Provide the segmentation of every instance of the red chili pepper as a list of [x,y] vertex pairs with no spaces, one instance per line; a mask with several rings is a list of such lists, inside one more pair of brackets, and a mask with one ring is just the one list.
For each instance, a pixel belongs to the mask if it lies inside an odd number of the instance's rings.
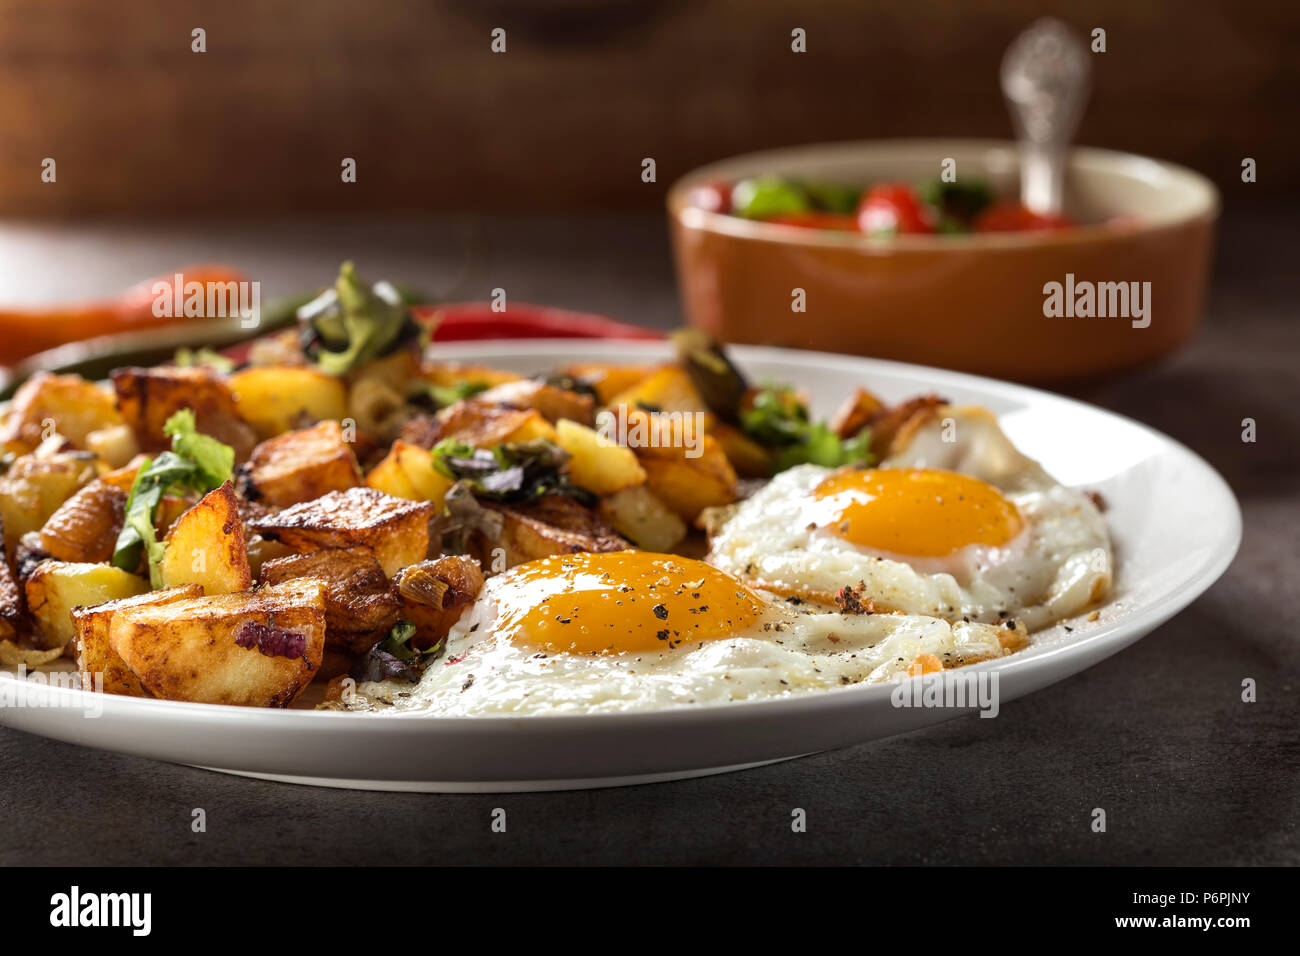
[[922,201],[914,188],[906,183],[887,183],[874,186],[865,194],[859,205],[856,216],[858,228],[864,233],[870,235],[928,234],[934,232],[936,216],[934,210]]
[[619,338],[653,340],[664,338],[662,333],[593,314],[522,303],[509,303],[505,311],[494,311],[488,302],[414,306],[412,311],[417,320],[434,325],[434,340],[444,342],[492,339],[535,338],[577,338],[588,339]]
[[1039,231],[1067,228],[1076,224],[1065,215],[1045,215],[1032,212],[1017,201],[1003,201],[992,205],[978,216],[973,225],[973,231],[977,233]]

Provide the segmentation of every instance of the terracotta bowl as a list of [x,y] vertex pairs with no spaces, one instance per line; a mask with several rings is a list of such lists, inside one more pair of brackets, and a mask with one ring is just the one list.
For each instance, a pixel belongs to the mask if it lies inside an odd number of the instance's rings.
[[[1084,225],[1067,231],[885,239],[751,221],[698,209],[687,201],[692,186],[765,173],[857,183],[935,178],[945,157],[955,158],[958,176],[983,177],[1000,197],[1018,196],[1018,158],[1013,142],[935,139],[827,144],[749,154],[697,169],[673,185],[668,201],[676,264],[687,319],[725,341],[790,346],[924,363],[1021,381],[1048,383],[1091,377],[1144,364],[1175,349],[1192,335],[1201,319],[1219,199],[1209,180],[1186,168],[1134,155],[1089,148],[1072,150],[1067,181],[1067,213]],[[1064,288],[1071,275],[1078,296],[1086,283],[1150,282],[1147,320],[1124,314],[1102,318],[1044,314],[1053,281]],[[796,289],[803,289],[805,312],[794,311]]]

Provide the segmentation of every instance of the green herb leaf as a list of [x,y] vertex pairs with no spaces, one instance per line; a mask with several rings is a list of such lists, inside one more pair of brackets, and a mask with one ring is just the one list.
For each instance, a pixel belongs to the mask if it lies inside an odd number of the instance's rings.
[[569,456],[568,452],[551,442],[542,439],[524,442],[506,443],[490,448],[476,448],[453,439],[443,439],[432,451],[434,467],[441,473],[454,480],[467,483],[476,496],[493,500],[514,502],[534,500],[548,493],[565,494],[587,504],[594,503],[596,497],[588,491],[572,484],[565,469]]
[[417,630],[415,624],[400,619],[393,627],[388,636],[373,647],[352,672],[352,676],[359,681],[365,682],[399,678],[412,682],[417,682],[425,667],[441,650],[444,642],[440,641],[425,651],[413,649],[409,645]]
[[442,386],[430,383],[425,386],[427,392],[437,408],[442,408],[454,404],[458,401],[474,396],[488,389],[488,384],[484,382],[472,381],[465,381],[449,386]]
[[235,361],[208,347],[201,347],[195,351],[185,346],[176,351],[173,361],[179,367],[208,367],[223,373],[229,373],[237,367]]
[[810,463],[832,468],[848,465],[869,465],[875,460],[870,451],[871,431],[865,428],[850,439],[842,439],[824,423],[811,421],[809,410],[789,387],[769,385],[755,394],[748,409],[741,416],[742,429],[753,439],[766,447],[776,450],[775,469],[781,471],[799,464]]
[[923,184],[919,191],[922,199],[938,211],[940,218],[940,231],[953,233],[969,231],[971,222],[994,200],[988,183],[978,180],[960,182],[946,182],[936,179]]
[[162,498],[169,490],[178,489],[204,494],[230,479],[234,460],[233,449],[196,430],[194,412],[183,408],[171,416],[164,425],[164,433],[172,437],[172,449],[141,463],[127,500],[123,527],[115,544],[112,562],[114,566],[133,573],[138,569],[143,553],[149,567],[151,583],[155,589],[161,586],[158,567],[166,547],[156,539],[155,523]]
[[357,276],[352,262],[344,262],[334,287],[300,308],[298,315],[304,338],[304,350],[321,370],[340,377],[372,360],[390,353],[408,336],[418,331],[401,293],[391,283],[383,282],[367,285]]
[[173,452],[181,458],[192,462],[207,486],[203,491],[218,487],[233,476],[234,452],[231,447],[197,431],[194,412],[187,408],[175,412],[164,424],[164,434],[171,436]]

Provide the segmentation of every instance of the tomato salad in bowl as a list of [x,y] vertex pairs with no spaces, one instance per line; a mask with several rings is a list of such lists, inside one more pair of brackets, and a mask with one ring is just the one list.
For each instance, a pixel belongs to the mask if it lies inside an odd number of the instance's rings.
[[878,239],[901,235],[956,235],[972,233],[1017,232],[1065,229],[1077,225],[1068,215],[1035,213],[1016,200],[996,198],[990,184],[983,179],[961,182],[933,179],[918,185],[904,181],[877,182],[866,187],[821,180],[802,180],[768,173],[733,181],[708,182],[694,187],[686,200],[697,208],[737,217],[781,225],[861,233]]

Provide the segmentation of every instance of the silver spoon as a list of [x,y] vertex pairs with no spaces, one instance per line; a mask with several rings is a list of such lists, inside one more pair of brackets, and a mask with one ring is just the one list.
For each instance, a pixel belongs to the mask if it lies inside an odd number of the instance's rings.
[[1032,212],[1048,215],[1061,213],[1063,205],[1065,169],[1070,140],[1080,120],[1088,94],[1091,65],[1087,49],[1070,28],[1059,20],[1043,17],[1015,38],[1003,57],[1000,75],[1002,88],[1018,136],[1021,158],[1021,202]]

